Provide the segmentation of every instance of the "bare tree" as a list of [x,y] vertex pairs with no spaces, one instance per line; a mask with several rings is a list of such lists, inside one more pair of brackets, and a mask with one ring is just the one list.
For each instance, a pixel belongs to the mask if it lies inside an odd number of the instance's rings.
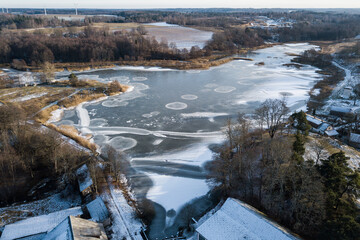
[[262,103],[260,107],[255,110],[255,112],[258,117],[258,118],[262,123],[262,125],[265,124],[268,130],[268,133],[272,139],[275,135],[277,131],[281,126],[283,118],[289,113],[289,109],[286,105],[286,103],[285,99],[280,100],[278,99],[267,99],[266,101]]
[[55,69],[54,65],[48,62],[46,62],[42,65],[41,69],[42,69],[41,81],[44,83],[49,83],[54,79],[55,75]]

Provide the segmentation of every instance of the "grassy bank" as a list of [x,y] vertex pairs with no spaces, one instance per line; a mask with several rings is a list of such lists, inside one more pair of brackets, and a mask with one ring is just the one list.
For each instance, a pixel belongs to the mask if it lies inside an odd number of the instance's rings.
[[70,87],[68,81],[59,82],[49,85],[0,89],[0,101],[4,104],[14,104],[20,106],[24,111],[26,118],[34,118],[34,120],[74,140],[84,147],[92,151],[96,151],[96,145],[89,140],[90,136],[82,136],[72,126],[56,126],[48,122],[55,110],[75,107],[82,103],[94,101],[110,96],[122,93],[127,91],[129,87],[118,83],[103,83],[93,80],[79,81],[78,86],[74,86]]

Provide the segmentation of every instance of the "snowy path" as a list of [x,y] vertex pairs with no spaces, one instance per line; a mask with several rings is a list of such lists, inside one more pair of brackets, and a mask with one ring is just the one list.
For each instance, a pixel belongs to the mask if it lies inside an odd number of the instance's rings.
[[[344,89],[345,87],[349,86],[353,86],[356,82],[355,83],[356,80],[352,74],[351,70],[345,67],[334,61],[332,63],[337,67],[341,69],[345,72],[345,75],[344,80],[337,84],[337,86],[333,89],[332,93],[327,101],[326,105],[322,109],[326,112],[328,112],[331,106],[340,104],[341,106],[343,105],[341,102],[341,93]],[[343,107],[350,107],[347,105]]]
[[104,195],[108,203],[109,209],[113,217],[113,221],[112,225],[113,235],[112,237],[115,239],[122,239],[141,240],[143,239],[140,234],[140,232],[143,227],[142,223],[138,220],[136,218],[134,209],[130,206],[123,195],[122,191],[119,189],[115,189],[113,185],[111,184],[111,180],[107,180],[110,190],[110,194]]

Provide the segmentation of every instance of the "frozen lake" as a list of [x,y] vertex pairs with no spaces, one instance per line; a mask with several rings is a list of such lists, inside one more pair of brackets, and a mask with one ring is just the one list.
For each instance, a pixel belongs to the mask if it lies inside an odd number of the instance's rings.
[[[304,44],[285,44],[255,51],[250,57],[255,61],[237,60],[209,70],[180,71],[167,69],[136,67],[120,67],[104,70],[96,70],[79,74],[79,78],[89,78],[107,82],[115,80],[134,87],[133,91],[93,104],[84,104],[74,110],[66,111],[59,124],[75,125],[84,134],[93,133],[95,143],[101,146],[108,144],[119,150],[125,151],[132,159],[131,164],[138,172],[151,179],[152,184],[133,189],[140,196],[145,196],[160,205],[165,212],[173,209],[177,214],[186,203],[206,194],[208,190],[202,166],[213,157],[209,145],[221,143],[223,139],[222,128],[229,117],[236,117],[239,112],[250,113],[263,101],[268,98],[280,98],[284,95],[288,96],[289,106],[294,110],[305,106],[309,90],[320,77],[312,66],[304,66],[299,69],[282,65],[290,62],[293,57],[289,53],[298,54],[315,46]],[[157,228],[168,228],[175,220],[176,214],[165,217],[163,226]],[[134,179],[142,177],[135,173]],[[259,62],[264,62],[264,65],[255,65]]]

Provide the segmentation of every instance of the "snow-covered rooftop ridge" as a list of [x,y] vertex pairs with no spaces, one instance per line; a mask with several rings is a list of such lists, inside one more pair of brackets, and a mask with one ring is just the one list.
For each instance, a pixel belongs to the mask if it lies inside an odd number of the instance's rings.
[[312,116],[307,114],[306,117],[307,121],[308,121],[317,125],[320,125],[324,122],[322,121],[321,120],[316,118]]
[[360,143],[360,134],[352,133],[350,135],[350,142],[359,143]]
[[96,199],[86,205],[92,219],[93,220],[98,222],[102,222],[109,217],[109,213],[103,201],[100,197],[97,197]]
[[73,216],[69,216],[46,235],[42,240],[65,240],[88,239],[96,239],[107,240],[106,234],[102,224],[96,223],[86,219],[78,218]]
[[76,174],[78,178],[78,180],[80,191],[81,192],[91,186],[93,183],[90,173],[86,164],[83,164],[78,170],[77,168]]
[[42,233],[46,233],[54,228],[66,218],[71,215],[74,216],[82,215],[83,213],[80,207],[72,208],[40,216],[30,218],[14,223],[15,224],[6,225],[2,235],[0,239],[3,240],[9,240],[21,238],[38,234]]
[[345,113],[349,113],[353,112],[353,109],[348,107],[335,106],[331,106],[330,111],[340,112]]
[[220,239],[233,240],[244,239],[251,240],[255,239],[270,240],[276,239],[279,240],[298,239],[293,236],[276,224],[272,222],[255,209],[248,205],[238,200],[232,198],[228,198],[221,208],[217,211],[196,229],[196,231],[208,240],[216,240]]

